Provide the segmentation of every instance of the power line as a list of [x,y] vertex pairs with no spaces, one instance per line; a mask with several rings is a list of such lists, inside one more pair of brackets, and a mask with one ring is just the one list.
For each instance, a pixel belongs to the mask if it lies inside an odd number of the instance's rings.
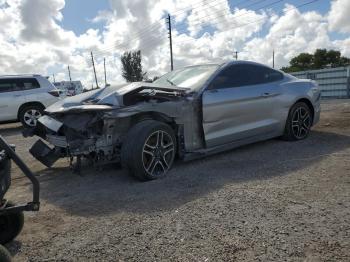
[[[239,8],[242,9],[243,9],[251,7],[266,1],[269,1],[267,0],[258,0],[258,1],[253,3],[249,5],[244,5]],[[219,4],[223,4],[222,3],[218,3],[214,5],[208,5],[205,7],[200,9],[197,11],[205,11],[219,5]],[[194,21],[201,20],[199,19],[209,16],[207,15],[203,16],[202,16],[194,20]],[[216,12],[212,12],[212,14],[219,13],[225,10],[217,10]],[[228,2],[229,11],[231,11],[231,6],[228,1],[227,4]],[[193,9],[193,11],[191,12],[191,15],[195,14],[193,13],[198,9]],[[174,15],[172,19],[175,20]],[[235,6],[236,9],[239,6]],[[188,14],[187,19],[189,16]],[[226,1],[228,0],[224,0]]]
[[[117,43],[108,48],[102,49],[95,49],[94,52],[95,53],[99,56],[99,55],[103,55],[107,54],[120,47],[127,46],[127,44],[125,43]],[[137,40],[135,41],[141,41],[141,39],[148,39],[143,37],[148,35],[153,31],[163,28],[161,26],[158,28],[154,28],[151,30],[147,31],[143,31],[135,37],[127,40],[130,42]]]
[[[248,23],[237,26],[231,27],[226,30],[222,30],[219,32],[224,32],[229,31],[242,27],[255,23],[257,23],[264,20],[265,18],[264,16],[264,18],[252,21]],[[314,0],[288,9],[284,12],[284,13],[286,13],[293,10],[303,7],[321,0]],[[196,41],[199,39],[194,38],[190,38],[192,39],[183,40],[179,42],[176,42],[177,45],[183,43],[191,41]],[[283,12],[279,12],[279,14],[282,14]]]
[[[178,16],[180,14],[187,13],[189,11],[193,11],[191,10],[196,9],[195,6],[200,6],[196,8],[198,8],[203,6],[203,4],[207,4],[219,1],[219,2],[223,2],[226,1],[227,3],[227,0],[221,0],[205,1],[208,3],[203,3],[203,0],[201,1],[196,2],[185,8],[176,10],[177,11],[172,12],[173,17],[174,16]],[[247,0],[249,1],[251,0]]]
[[[203,6],[203,4],[207,4],[212,3],[219,1],[221,2],[222,1],[227,2],[229,6],[231,6],[230,2],[227,0],[215,0],[213,1],[205,1],[208,3],[203,3],[203,1],[201,1],[197,2],[186,8],[180,9],[172,13],[173,16],[178,16],[180,14],[185,13],[189,11],[191,11],[195,9],[197,9],[200,7],[194,8],[194,6]],[[254,0],[242,0],[235,5],[236,7],[243,3],[246,3],[252,1]]]
[[[103,56],[111,52],[115,49],[119,47],[127,46],[128,45],[124,43],[122,44],[117,44],[110,48],[106,49],[100,49],[96,51],[94,50],[95,57],[96,56]],[[150,30],[139,33],[140,34],[136,37],[132,39],[129,39],[130,43],[132,40],[136,40],[141,41],[142,37],[151,32],[157,29],[159,29],[159,26],[158,28],[154,28]],[[279,0],[272,3],[270,3],[264,6],[257,9],[251,10],[254,11],[266,8],[283,1],[285,0]],[[256,2],[246,6],[244,7],[247,8],[263,2],[267,0],[260,0]],[[235,16],[234,16],[230,19],[243,16],[248,14],[248,12],[246,12],[246,13]],[[205,22],[202,22],[194,24],[195,25],[205,24]],[[184,31],[186,30],[180,31],[182,30],[179,31],[177,27],[177,32],[180,33],[186,32]],[[244,2],[245,1],[242,1],[237,4]],[[222,18],[222,16],[219,16],[219,18]],[[219,24],[219,22],[215,23],[218,24]],[[212,26],[213,24],[209,25]],[[150,42],[152,41],[147,41]]]
[[[134,40],[139,40],[143,37],[148,35],[152,32],[163,27],[162,26],[161,24],[153,24],[138,32],[133,34],[133,38],[129,39],[129,42],[132,42]],[[116,43],[108,48],[100,49],[91,49],[94,51],[94,55],[97,56],[102,56],[107,54],[111,52],[115,49],[119,47],[128,46],[125,43],[119,44]],[[247,6],[247,7],[252,6],[261,2],[265,1],[267,0],[260,0],[257,2],[252,4]],[[236,4],[237,6],[241,4],[241,3],[245,3],[250,1],[252,0],[247,0],[245,1],[241,1]],[[209,1],[208,3],[216,2],[219,0]],[[193,8],[191,9],[192,11],[198,9],[198,6],[197,8]],[[211,8],[214,6],[210,6],[206,8]],[[158,21],[162,21],[164,19],[162,19]],[[192,7],[194,6],[196,5],[192,5]],[[223,0],[226,1],[228,0]]]
[[[158,30],[162,28],[162,24],[154,24],[147,27],[141,31],[135,33],[131,35],[133,37],[127,40],[130,42],[137,40],[135,41],[141,41],[142,38],[147,36],[152,32],[156,30]],[[110,47],[102,49],[92,49],[94,52],[95,57],[103,56],[108,55],[116,49],[121,47],[125,47],[128,45],[125,43],[119,43],[121,44],[116,43],[116,44],[110,46]],[[257,4],[267,0],[260,0],[257,2],[253,3],[250,5],[246,6],[246,8]],[[238,3],[237,2],[237,6],[241,4],[241,3],[245,3],[250,1],[252,0],[247,0],[249,1],[242,1]],[[213,1],[207,2],[209,3],[219,1],[217,0]],[[197,9],[199,8],[192,8],[192,11]],[[213,7],[214,6],[209,6],[209,8]],[[158,21],[162,21],[164,19],[162,19]]]
[[[229,27],[229,31],[230,30],[246,26],[247,25],[259,22],[265,19],[265,17],[263,18],[252,21],[249,22],[245,24],[232,27]],[[297,9],[297,8],[305,6],[309,4],[311,4],[320,0],[314,0],[303,4],[297,5],[299,6],[292,7],[286,10],[286,12]],[[210,25],[204,26],[202,29],[206,27],[211,26],[211,23]],[[228,30],[220,30],[220,32],[224,32]],[[281,9],[279,13],[279,14],[283,13]],[[278,1],[274,2],[276,3],[282,1],[280,0]],[[182,31],[178,32],[181,33],[181,32]]]
[[[237,15],[235,15],[229,18],[230,19],[232,20],[237,18],[239,17],[243,17],[249,15],[249,12],[253,11],[257,11],[265,9],[265,8],[273,6],[281,2],[286,1],[284,0],[278,0],[273,2],[272,2],[261,7],[247,11],[245,13]],[[223,16],[217,16],[215,17],[205,16],[212,19],[210,20],[217,20],[217,22],[215,23],[210,22],[210,24],[205,26],[206,27],[215,25],[219,25],[221,20],[227,18]],[[192,25],[197,25],[206,24],[209,22],[197,22],[199,23],[191,24]],[[181,30],[182,28],[187,29],[182,26],[179,31],[178,29],[177,31],[179,33],[186,32],[186,30]],[[264,1],[267,1],[265,0],[261,0],[260,3]],[[230,14],[232,14],[231,11]],[[203,16],[202,18],[204,18]],[[175,28],[177,29],[179,28]]]
[[[153,39],[149,39],[149,37],[146,42],[144,37],[142,46],[138,47],[137,49],[143,50],[145,49],[154,47],[156,43],[160,43],[155,41],[157,40]],[[95,57],[101,58],[101,59],[105,56],[113,56],[116,54],[112,54],[111,55],[112,51],[108,52],[104,52],[103,51],[99,52],[95,52],[94,53]],[[120,49],[119,47],[124,46],[126,47],[126,45],[120,45],[118,48]],[[166,39],[164,36],[163,40],[165,41]],[[112,50],[118,49],[117,48],[117,47],[115,49]],[[97,54],[96,56],[95,53]]]

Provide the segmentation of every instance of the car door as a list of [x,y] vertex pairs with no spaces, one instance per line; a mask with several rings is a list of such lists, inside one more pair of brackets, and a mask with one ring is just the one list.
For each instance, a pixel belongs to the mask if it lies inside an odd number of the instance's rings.
[[274,112],[281,104],[278,99],[281,93],[281,88],[279,84],[284,75],[270,68],[252,64],[237,64],[228,67],[222,70],[203,93],[202,97],[203,127],[204,134],[207,147],[212,147],[256,136],[269,134],[275,131],[279,124],[279,119],[274,116]]
[[0,79],[0,121],[5,121],[16,120],[17,118],[18,110],[21,105],[25,102],[25,95],[23,95],[23,90],[17,83],[17,79],[9,78],[2,78],[4,79]]

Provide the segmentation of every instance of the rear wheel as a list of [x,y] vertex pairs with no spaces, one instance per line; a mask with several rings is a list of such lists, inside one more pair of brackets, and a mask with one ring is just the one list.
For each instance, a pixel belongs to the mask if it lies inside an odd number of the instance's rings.
[[146,120],[135,125],[129,132],[122,147],[122,165],[127,168],[132,175],[143,181],[156,179],[164,176],[169,170],[171,168],[174,161],[176,150],[176,141],[174,133],[171,127],[164,123],[158,121]]
[[[24,221],[24,217],[23,212],[12,212],[14,213],[9,213],[1,214],[0,217],[0,244],[5,244],[13,240],[21,231],[23,227]],[[6,204],[6,208],[7,207],[15,206],[10,202]]]
[[38,104],[32,104],[34,105],[30,105],[23,107],[19,113],[19,119],[24,127],[35,127],[37,123],[38,118],[40,118],[41,117],[44,110],[44,107]]
[[9,252],[4,246],[0,245],[0,261],[3,262],[11,262],[11,254]]
[[303,102],[298,102],[292,106],[291,110],[290,110],[286,124],[285,131],[283,137],[286,140],[292,141],[305,139],[309,134],[311,128],[312,122],[312,118],[311,111],[307,104]]

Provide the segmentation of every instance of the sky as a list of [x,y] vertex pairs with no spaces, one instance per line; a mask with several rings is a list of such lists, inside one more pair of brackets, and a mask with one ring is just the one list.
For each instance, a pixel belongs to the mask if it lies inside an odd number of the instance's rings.
[[288,64],[291,58],[302,52],[313,52],[318,48],[336,49],[346,56],[350,57],[350,0],[192,0],[49,0],[0,0],[0,74],[34,73],[49,76],[55,75],[56,80],[69,80],[67,67],[69,64],[73,80],[81,80],[88,89],[94,82],[90,51],[94,55],[99,85],[104,86],[103,59],[106,58],[107,78],[109,83],[122,83],[120,57],[125,51],[141,50],[144,69],[149,77],[162,75],[170,70],[169,41],[165,17],[170,13],[173,30],[174,69],[187,65],[226,61],[234,58],[234,52],[238,50],[238,59],[250,60],[272,65],[272,52],[275,51],[275,66],[279,68]]

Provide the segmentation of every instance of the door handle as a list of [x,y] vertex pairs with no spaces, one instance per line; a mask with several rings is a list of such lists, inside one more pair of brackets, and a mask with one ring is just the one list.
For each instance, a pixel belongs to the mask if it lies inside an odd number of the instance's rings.
[[261,97],[265,97],[264,98],[276,96],[279,94],[277,93],[272,93],[266,92],[262,94],[261,93]]

